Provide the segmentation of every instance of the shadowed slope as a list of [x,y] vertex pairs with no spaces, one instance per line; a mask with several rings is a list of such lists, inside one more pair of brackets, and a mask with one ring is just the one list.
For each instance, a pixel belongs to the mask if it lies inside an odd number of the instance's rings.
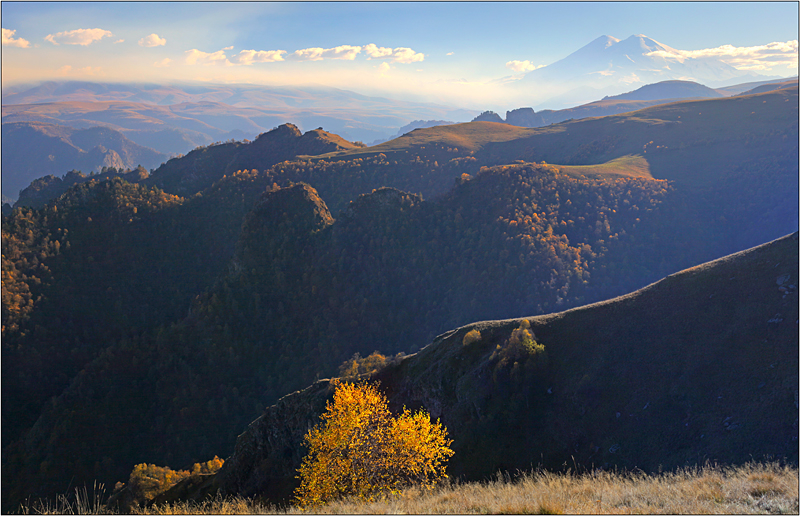
[[[377,374],[395,409],[424,407],[446,425],[455,443],[449,474],[474,480],[501,470],[527,469],[536,464],[557,469],[567,462],[571,465],[635,468],[651,471],[711,461],[738,463],[775,456],[796,464],[798,332],[794,319],[798,309],[797,290],[798,247],[797,234],[678,273],[628,295],[560,313],[529,318],[530,327],[547,354],[534,360],[510,364],[497,360],[496,350],[503,349],[522,319],[476,323],[445,333],[422,351]],[[315,423],[332,391],[326,379],[300,392],[285,396],[248,427],[214,482],[227,494],[263,495],[276,501],[289,495],[302,453],[300,445],[307,428]],[[472,330],[480,331],[480,340],[468,342],[463,337]]]

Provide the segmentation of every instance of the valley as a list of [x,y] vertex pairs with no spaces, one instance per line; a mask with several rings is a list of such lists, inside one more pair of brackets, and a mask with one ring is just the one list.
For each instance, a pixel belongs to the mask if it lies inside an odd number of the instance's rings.
[[[738,464],[750,457],[780,456],[795,464],[796,400],[797,329],[788,318],[797,311],[796,236],[798,221],[797,86],[741,96],[671,102],[631,112],[529,128],[487,121],[419,128],[388,142],[368,147],[321,129],[303,132],[287,123],[248,141],[232,141],[196,148],[153,169],[53,176],[35,182],[3,216],[3,470],[3,510],[25,498],[54,496],[72,484],[124,482],[136,463],[178,467],[228,456],[214,483],[228,493],[284,498],[301,452],[295,441],[284,441],[276,455],[238,455],[237,436],[253,421],[294,421],[300,429],[324,403],[328,380],[346,360],[376,351],[392,360],[377,376],[394,406],[425,407],[456,435],[450,470],[458,478],[481,479],[499,469],[557,468],[565,459],[650,471],[711,459]],[[524,318],[547,353],[535,360],[507,359],[501,352],[510,333]],[[462,346],[463,335],[474,328],[482,335],[479,346]],[[272,465],[249,481],[247,461]],[[623,376],[639,386],[633,393],[615,381]],[[757,405],[772,424],[754,423]],[[719,426],[720,419],[744,429],[735,433]],[[765,387],[735,382],[737,374]]]

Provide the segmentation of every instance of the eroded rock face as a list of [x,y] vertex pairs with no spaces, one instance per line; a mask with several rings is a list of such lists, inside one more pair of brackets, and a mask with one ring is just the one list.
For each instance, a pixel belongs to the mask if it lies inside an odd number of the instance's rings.
[[238,437],[233,455],[227,460],[216,476],[220,490],[223,494],[238,494],[246,497],[259,496],[275,501],[283,501],[289,499],[295,487],[295,476],[306,450],[302,445],[307,432],[318,423],[327,401],[332,398],[333,390],[329,380],[321,380],[306,389],[286,396],[270,407]]
[[476,117],[471,121],[476,122],[481,121],[488,122],[505,123],[501,117],[496,113],[492,111],[485,111]]
[[543,116],[540,114],[536,114],[532,108],[520,108],[506,112],[506,123],[521,127],[538,127],[546,125]]

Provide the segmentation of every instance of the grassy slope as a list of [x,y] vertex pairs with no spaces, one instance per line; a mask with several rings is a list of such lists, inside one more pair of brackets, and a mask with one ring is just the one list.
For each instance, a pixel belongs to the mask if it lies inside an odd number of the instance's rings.
[[494,157],[514,155],[519,159],[578,165],[602,163],[622,156],[639,154],[647,158],[654,178],[673,180],[701,187],[723,180],[727,172],[739,165],[743,160],[750,159],[760,145],[766,151],[784,146],[789,138],[797,139],[797,88],[790,88],[757,95],[683,102],[661,105],[619,115],[567,122],[549,128],[533,129],[529,136],[502,143],[486,145],[483,154]]
[[639,177],[653,179],[648,162],[641,156],[625,156],[597,165],[586,165],[558,166],[559,171],[573,177],[578,177],[582,176],[591,177]]
[[786,140],[797,136],[797,88],[789,88],[755,95],[715,99],[689,100],[660,105],[616,115],[570,121],[539,128],[524,128],[489,122],[475,122],[420,129],[376,146],[319,157],[336,157],[340,159],[383,153],[401,153],[450,147],[473,154],[480,159],[496,164],[507,163],[516,159],[573,165],[592,165],[604,163],[627,155],[640,155],[647,159],[654,178],[680,181],[697,186],[707,186],[723,179],[728,171],[752,156],[760,145],[766,151],[786,145]]
[[374,146],[341,153],[335,153],[319,156],[317,158],[327,158],[335,156],[341,159],[360,157],[382,153],[387,154],[397,152],[410,152],[432,146],[458,148],[461,155],[476,152],[488,143],[511,141],[534,134],[534,129],[523,128],[500,123],[488,122],[471,122],[465,123],[416,129],[395,139]]

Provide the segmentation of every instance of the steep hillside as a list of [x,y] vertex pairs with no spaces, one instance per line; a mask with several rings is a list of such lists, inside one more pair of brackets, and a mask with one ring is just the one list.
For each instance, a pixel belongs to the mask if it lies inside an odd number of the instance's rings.
[[61,175],[72,169],[87,172],[98,172],[104,167],[112,167],[120,169],[133,169],[140,165],[146,168],[154,168],[166,160],[167,156],[133,142],[117,131],[101,127],[78,129],[60,125],[44,123],[17,122],[2,124],[3,151],[2,156],[3,182],[3,194],[14,198],[34,180],[47,175]]
[[248,172],[234,174],[210,187],[203,196],[185,199],[116,178],[109,181],[91,179],[73,187],[53,203],[41,209],[16,208],[10,216],[3,216],[3,381],[4,405],[3,446],[18,436],[35,421],[45,402],[65,389],[76,374],[108,347],[185,316],[194,297],[209,288],[231,259],[243,217],[268,185],[263,177]]
[[[443,334],[424,349],[375,375],[395,410],[423,407],[447,426],[456,452],[447,470],[451,476],[472,479],[485,478],[499,470],[513,471],[539,465],[552,470],[568,467],[636,468],[651,472],[709,461],[737,465],[753,459],[780,458],[796,465],[798,421],[798,328],[793,320],[798,310],[797,288],[798,244],[796,234],[678,273],[631,294],[597,304],[545,316],[475,323]],[[235,451],[211,483],[228,494],[265,496],[274,501],[288,498],[295,483],[295,471],[303,454],[302,437],[315,422],[333,392],[327,379],[283,398],[252,423],[237,440]],[[514,349],[513,330],[528,327],[544,351],[532,353]],[[477,331],[480,337],[467,339],[466,334]]]

